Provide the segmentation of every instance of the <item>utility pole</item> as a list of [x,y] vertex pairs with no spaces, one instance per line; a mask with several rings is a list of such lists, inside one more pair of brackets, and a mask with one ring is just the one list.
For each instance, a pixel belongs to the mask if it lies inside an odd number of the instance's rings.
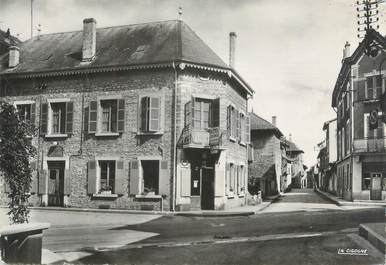
[[360,39],[364,39],[366,43],[366,55],[373,57],[377,55],[379,51],[377,47],[370,42],[364,37],[372,30],[376,30],[380,28],[378,24],[379,20],[379,16],[378,3],[382,2],[379,0],[362,0],[357,2],[357,10],[358,14],[357,15],[358,33],[357,37]]
[[31,8],[30,12],[31,10],[31,22],[29,23],[31,23],[30,27],[31,25],[31,31],[30,33],[31,37],[32,40],[33,36],[33,0],[31,0],[30,4],[31,2],[30,10]]

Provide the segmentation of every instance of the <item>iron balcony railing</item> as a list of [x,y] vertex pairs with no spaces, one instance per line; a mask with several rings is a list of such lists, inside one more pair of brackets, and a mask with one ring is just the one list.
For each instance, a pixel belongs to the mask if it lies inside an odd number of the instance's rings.
[[384,138],[368,139],[370,138],[358,139],[354,139],[353,146],[353,150],[355,153],[372,152],[386,152],[386,137],[382,137]]

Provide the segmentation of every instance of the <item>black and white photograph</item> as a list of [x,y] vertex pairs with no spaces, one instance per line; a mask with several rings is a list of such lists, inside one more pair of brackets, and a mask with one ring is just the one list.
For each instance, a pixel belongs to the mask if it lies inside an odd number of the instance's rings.
[[386,265],[386,0],[44,0],[0,0],[0,265],[27,264],[230,265]]

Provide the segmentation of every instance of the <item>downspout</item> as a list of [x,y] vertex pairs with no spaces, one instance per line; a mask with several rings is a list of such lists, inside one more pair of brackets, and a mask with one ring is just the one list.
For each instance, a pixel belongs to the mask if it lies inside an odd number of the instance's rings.
[[173,145],[174,143],[173,150],[173,182],[172,180],[173,186],[172,205],[172,209],[173,213],[175,211],[176,201],[176,186],[177,166],[177,154],[176,156],[177,150],[177,146],[176,117],[177,96],[176,90],[177,92],[178,82],[178,73],[177,71],[175,62],[173,61],[172,65],[174,72],[174,78],[173,101]]

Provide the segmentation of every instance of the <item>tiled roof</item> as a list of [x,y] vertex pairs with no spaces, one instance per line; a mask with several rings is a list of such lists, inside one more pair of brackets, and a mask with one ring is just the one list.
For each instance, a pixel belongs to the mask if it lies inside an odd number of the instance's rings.
[[251,130],[269,130],[273,131],[277,134],[279,138],[284,135],[282,133],[276,126],[275,126],[271,123],[267,121],[259,116],[252,112],[249,113],[250,116]]
[[[155,22],[149,23],[102,28],[97,28],[96,39],[96,57],[91,63],[86,66],[81,64],[82,50],[82,31],[67,32],[42,35],[26,41],[20,45],[20,62],[19,66],[10,71],[22,73],[45,71],[62,70],[86,67],[96,67],[153,64],[177,61],[182,61],[228,69],[228,67],[196,34],[192,29],[183,22],[178,20],[171,21]],[[3,64],[7,62],[4,59]]]
[[296,144],[289,140],[285,139],[284,141],[287,143],[288,147],[287,151],[292,152],[304,152],[303,150],[296,146]]

